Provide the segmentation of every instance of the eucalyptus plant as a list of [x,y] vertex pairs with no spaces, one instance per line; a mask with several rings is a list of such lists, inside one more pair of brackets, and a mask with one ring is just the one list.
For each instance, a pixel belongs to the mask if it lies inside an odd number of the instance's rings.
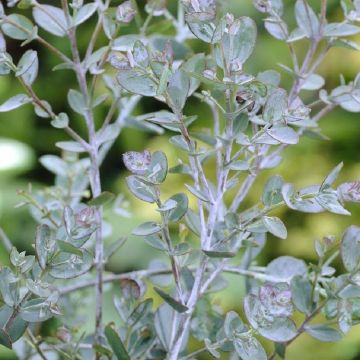
[[[327,21],[327,0],[322,0],[319,14],[304,0],[298,0],[292,5],[297,27],[291,30],[283,17],[283,0],[254,0],[254,7],[264,15],[264,26],[271,36],[286,43],[293,66],[280,65],[281,70],[294,77],[291,89],[282,89],[280,73],[274,69],[252,74],[244,72],[244,64],[251,58],[257,40],[257,26],[250,17],[225,14],[215,0],[179,0],[176,16],[169,11],[165,0],[136,1],[82,0],[41,1],[33,0],[9,0],[0,4],[0,72],[2,76],[11,76],[22,85],[24,91],[0,104],[0,112],[6,112],[30,104],[38,117],[49,119],[49,125],[67,133],[69,140],[55,143],[62,156],[46,155],[40,158],[41,164],[55,176],[55,185],[40,191],[20,190],[21,206],[28,206],[38,225],[34,243],[35,255],[20,252],[1,234],[9,253],[11,265],[0,269],[0,343],[9,348],[14,347],[20,359],[198,359],[205,352],[211,357],[250,360],[285,358],[287,347],[305,332],[320,341],[337,341],[360,321],[360,227],[354,225],[345,230],[340,240],[328,235],[314,244],[319,263],[315,265],[289,255],[276,258],[265,267],[257,266],[257,257],[265,245],[268,233],[282,239],[288,238],[286,226],[272,211],[284,206],[296,212],[349,214],[345,202],[360,203],[360,181],[334,185],[343,164],[339,164],[318,184],[298,189],[278,175],[268,178],[257,203],[244,209],[244,201],[262,170],[277,168],[285,148],[297,144],[302,135],[323,136],[318,122],[337,106],[352,112],[360,112],[360,72],[350,84],[342,80],[331,92],[324,90],[325,80],[316,72],[331,48],[340,46],[360,50],[360,46],[347,37],[360,33],[360,0],[342,0],[343,20],[337,23]],[[131,193],[143,202],[154,204],[154,220],[138,225],[132,233],[144,239],[145,245],[159,250],[169,260],[165,263],[154,262],[148,269],[119,274],[104,273],[104,265],[126,240],[126,234],[108,248],[103,246],[109,224],[103,221],[103,208],[112,202],[119,213],[124,213],[123,198],[101,188],[100,166],[123,128],[131,125],[168,137],[178,156],[178,164],[169,164],[164,151],[125,152],[122,159],[129,173],[125,180]],[[42,60],[36,50],[27,49],[17,63],[7,51],[7,39],[19,40],[30,49],[33,44],[41,45],[57,57],[56,71],[71,71],[77,82],[77,88],[69,88],[67,95],[69,112],[56,112],[48,101],[39,97],[33,87]],[[223,310],[212,302],[213,295],[227,287],[224,273],[233,273],[246,279],[246,293],[242,301],[244,314]],[[91,287],[95,289],[95,327],[90,334],[79,334],[76,329],[77,312],[86,305],[86,297],[76,296]],[[107,325],[103,320],[105,283],[113,283],[122,290],[112,301],[119,317]],[[194,131],[198,113],[189,113],[186,106],[190,98],[208,105],[212,116],[203,130]],[[185,179],[183,191],[166,198],[161,190],[169,172]],[[143,96],[155,98],[164,110],[139,115],[132,113]],[[97,19],[85,53],[78,48],[79,25]],[[56,337],[39,337],[37,325],[53,317],[57,319]],[[87,136],[83,137],[72,128],[74,114],[80,115],[86,124]],[[206,44],[207,53],[194,53],[187,43],[191,38]],[[70,51],[64,53],[50,40],[55,37],[67,39]],[[121,28],[136,22],[138,33],[122,35]],[[105,118],[96,119],[95,107],[108,106]],[[188,348],[193,338],[204,345],[193,353]],[[332,265],[340,256],[345,272],[338,273]],[[301,39],[309,45],[303,57],[298,48]],[[304,103],[302,91],[312,91],[311,103]],[[173,36],[163,36],[161,23],[172,29]],[[264,340],[272,342],[273,353],[265,353]],[[155,306],[150,295],[155,293],[163,302]],[[312,321],[322,312],[323,323]]]

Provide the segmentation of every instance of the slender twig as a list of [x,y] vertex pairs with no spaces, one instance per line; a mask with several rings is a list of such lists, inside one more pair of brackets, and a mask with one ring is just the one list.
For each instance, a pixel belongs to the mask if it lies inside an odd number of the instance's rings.
[[[28,84],[23,81],[21,77],[16,77],[27,92],[31,97],[34,103],[46,113],[47,113],[50,118],[54,120],[57,118],[56,114],[42,102],[36,94],[31,85]],[[89,150],[89,145],[78,133],[68,126],[67,125],[64,129],[66,133],[82,146],[85,150]]]
[[[76,37],[75,29],[72,25],[71,18],[68,5],[67,0],[62,0],[62,7],[67,21],[68,27],[67,35],[70,41],[71,49],[74,61],[74,65],[77,78],[80,89],[86,105],[84,116],[88,130],[90,147],[89,154],[91,163],[90,170],[91,178],[90,183],[93,197],[99,196],[101,192],[101,187],[99,166],[98,159],[98,149],[95,124],[91,107],[91,100],[87,84],[85,72],[81,63]],[[102,209],[100,207],[96,209],[95,220],[98,226],[95,235],[95,251],[96,279],[95,290],[95,339],[97,343],[101,343],[102,333],[102,320],[103,288],[103,260],[104,246],[102,236]]]
[[249,174],[239,190],[234,199],[230,207],[230,211],[235,212],[243,201],[254,183],[256,179],[256,175],[254,174]]
[[[208,351],[208,349],[207,347],[203,347],[203,348],[197,350],[185,356],[180,358],[180,360],[191,360],[196,358],[196,356],[197,356],[207,351]],[[219,348],[225,343],[230,340],[227,338],[224,339],[218,342],[211,344],[211,347],[214,348]]]
[[41,348],[37,340],[30,329],[31,328],[27,328],[27,334],[29,337],[30,341],[34,347],[35,347],[36,351],[40,357],[44,360],[48,360]]
[[108,8],[110,1],[111,0],[106,0],[104,8],[101,1],[97,0],[97,2],[99,5],[98,9],[99,13],[97,24],[96,24],[94,32],[93,32],[86,51],[85,58],[86,59],[88,59],[92,54],[97,40],[99,36],[102,29],[102,27],[104,16],[104,10]]
[[[120,280],[127,279],[138,279],[147,278],[158,275],[164,275],[172,273],[172,269],[167,269],[141,270],[125,273],[108,275],[103,277],[103,282],[106,283],[116,282]],[[223,269],[224,272],[231,274],[249,277],[260,281],[273,282],[275,283],[280,281],[280,279],[270,275],[265,274],[260,272],[249,270],[245,270],[237,267],[225,266]],[[71,293],[91,287],[95,285],[95,279],[85,280],[77,282],[73,285],[69,285],[64,287],[60,287],[58,290],[61,295],[67,295]],[[193,268],[194,271],[197,270]]]
[[0,239],[5,249],[8,253],[10,253],[13,247],[13,245],[11,241],[6,234],[2,228],[0,226]]
[[[308,315],[306,317],[299,327],[297,328],[297,332],[295,336],[291,339],[284,343],[285,347],[289,346],[292,343],[304,332],[306,331],[306,327],[319,313],[326,305],[329,299],[339,296],[340,293],[349,285],[349,281],[345,281],[343,285],[342,284],[338,290],[334,293],[332,297],[327,298],[320,304]],[[276,352],[274,351],[268,358],[268,360],[274,359],[276,356]],[[352,273],[348,276],[351,277]]]
[[[60,59],[69,64],[72,64],[72,62],[70,58],[69,58],[58,49],[41,37],[37,35],[33,38],[41,44],[60,58]],[[24,27],[19,24],[8,17],[5,17],[1,20],[12,25],[13,26],[29,35],[29,36],[32,35],[31,31]]]
[[[161,210],[162,228],[162,234],[167,246],[169,256],[171,264],[172,271],[178,296],[182,303],[183,301],[184,303],[184,298],[181,284],[180,273],[179,265],[178,264],[176,258],[173,254],[173,247],[171,239],[168,220],[166,214],[162,211]],[[161,208],[162,204],[160,199],[158,199],[157,202],[158,207]]]

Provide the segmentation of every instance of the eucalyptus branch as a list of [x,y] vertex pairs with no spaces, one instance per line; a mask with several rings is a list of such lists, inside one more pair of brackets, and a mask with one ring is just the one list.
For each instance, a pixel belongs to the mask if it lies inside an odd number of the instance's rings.
[[[162,230],[162,234],[167,246],[169,258],[170,258],[171,266],[177,292],[179,299],[183,302],[185,301],[181,284],[180,274],[181,270],[177,262],[176,258],[173,254],[174,249],[173,248],[171,237],[169,229],[169,224],[166,215],[161,210]],[[161,209],[162,205],[161,201],[162,200],[158,199],[157,204],[159,209]]]
[[[287,347],[306,331],[306,327],[320,312],[326,305],[329,299],[330,298],[327,298],[320,304],[308,315],[306,317],[301,324],[297,329],[297,333],[296,334],[291,340],[288,341],[284,344],[286,348]],[[343,285],[342,284],[332,296],[336,297],[350,284],[347,280]],[[276,356],[276,352],[275,352],[269,356],[267,360],[273,360]]]
[[[359,202],[359,181],[334,185],[343,163],[334,168],[321,183],[297,190],[278,175],[269,176],[254,206],[244,207],[245,201],[263,169],[275,167],[286,147],[297,144],[306,131],[320,131],[316,124],[337,106],[359,113],[358,76],[348,84],[342,79],[338,88],[320,93],[320,99],[312,98],[306,106],[300,97],[302,90],[322,90],[325,79],[315,73],[332,47],[338,42],[357,48],[346,36],[358,33],[356,4],[346,4],[343,22],[333,23],[327,19],[327,0],[320,0],[320,15],[304,0],[296,0],[294,8],[297,27],[291,34],[283,17],[285,5],[282,0],[272,1],[254,0],[255,8],[266,14],[265,27],[271,36],[287,44],[293,68],[281,67],[296,76],[289,92],[282,87],[280,74],[274,70],[250,73],[246,64],[253,52],[257,39],[257,25],[250,17],[221,14],[215,0],[179,0],[176,18],[166,7],[166,1],[147,1],[145,7],[135,0],[126,0],[117,5],[108,0],[61,0],[60,5],[44,1],[20,1],[19,8],[32,7],[31,21],[24,14],[12,13],[11,6],[19,2],[13,0],[6,9],[0,2],[0,74],[16,76],[25,90],[0,104],[0,114],[32,102],[36,114],[50,118],[52,127],[63,128],[72,140],[57,143],[63,156],[44,155],[40,163],[55,176],[55,185],[36,193],[20,191],[25,200],[19,206],[30,204],[37,224],[34,244],[35,256],[15,249],[0,227],[0,237],[10,257],[9,265],[0,268],[0,298],[8,320],[2,325],[0,344],[11,348],[16,339],[24,338],[26,348],[20,358],[37,355],[44,359],[50,350],[69,360],[82,360],[83,353],[98,360],[103,357],[139,360],[156,356],[172,360],[195,358],[206,351],[222,358],[229,349],[231,358],[254,354],[261,360],[268,357],[258,337],[287,346],[311,327],[310,323],[323,310],[330,321],[315,327],[322,337],[332,341],[327,326],[335,334],[335,324],[344,333],[354,324],[350,298],[345,300],[341,291],[357,293],[359,256],[357,244],[360,228],[351,225],[335,247],[332,237],[325,236],[315,247],[319,260],[317,268],[287,254],[257,267],[257,257],[266,245],[267,234],[283,239],[289,235],[286,225],[271,212],[286,205],[291,211],[315,213],[325,211],[349,216],[344,202]],[[111,202],[115,195],[101,189],[100,167],[124,127],[134,125],[160,135],[166,131],[173,132],[169,143],[180,150],[177,167],[171,165],[164,151],[127,151],[123,156],[128,190],[140,201],[157,205],[161,220],[147,221],[137,226],[132,233],[169,258],[169,268],[152,268],[116,274],[103,272],[107,261],[124,243],[125,235],[104,250],[103,206]],[[57,113],[35,93],[32,83],[44,74],[39,69],[39,52],[29,49],[14,63],[7,37],[30,44],[34,39],[62,60],[56,70],[72,69],[78,84],[68,92],[69,111]],[[221,312],[211,307],[213,295],[225,274],[244,277],[247,285],[243,301],[244,317],[231,310],[220,320]],[[91,334],[76,335],[70,320],[84,303],[79,291],[95,287],[95,328]],[[56,314],[61,325],[56,339],[36,337],[28,330],[28,340],[25,335],[29,323],[39,324]],[[120,288],[120,297],[109,291],[119,317],[109,324],[103,323],[103,284],[114,284],[113,289]],[[198,110],[186,105],[191,95],[210,107],[211,115],[204,131],[196,129]],[[169,173],[188,175],[192,182],[186,188],[170,195],[161,186],[170,179]],[[71,52],[70,58],[36,33],[38,29],[68,42]],[[144,96],[167,105],[166,109],[139,115],[137,106]],[[87,134],[84,139],[68,125],[71,110],[82,116]],[[84,54],[80,53],[77,35],[82,36],[82,23],[94,19]],[[143,292],[145,282],[157,284],[155,290],[164,303],[154,308],[150,291]],[[120,194],[112,208],[116,213],[129,216],[124,194]],[[192,43],[183,43],[188,39],[199,39],[209,49],[200,54],[188,50]],[[205,344],[189,354],[188,338],[206,339]],[[335,275],[329,266],[340,255],[345,271]],[[306,315],[298,328],[293,320],[294,308]],[[336,306],[337,314],[331,313],[325,305],[330,297]],[[308,51],[302,55],[298,39],[307,39]],[[172,228],[179,227],[180,244],[175,246]],[[212,321],[211,328],[191,326],[204,321]],[[135,19],[138,31],[133,34],[131,26],[118,33]],[[164,25],[172,27],[173,35],[163,34]],[[61,311],[74,310],[62,317],[58,304],[66,304]],[[170,283],[162,286],[157,280],[166,278]],[[94,117],[101,111],[104,115],[100,120]]]
[[27,333],[29,337],[31,343],[34,347],[38,355],[44,360],[48,360],[48,359],[45,355],[39,344],[37,340],[30,329],[28,327],[27,332]]
[[[39,43],[45,47],[59,58],[66,63],[71,64],[72,64],[72,60],[69,58],[58,49],[50,43],[38,35],[34,37],[34,40],[38,41]],[[22,31],[28,35],[30,36],[32,35],[31,31],[22,26],[8,17],[4,17],[2,20],[7,23]]]
[[230,211],[235,212],[243,201],[249,192],[256,179],[256,175],[254,174],[249,174],[239,190],[234,199],[230,207]]
[[[34,103],[35,104],[46,113],[47,113],[49,117],[53,120],[57,120],[57,115],[40,100],[33,89],[32,86],[24,82],[21,77],[18,77],[18,79],[21,84],[27,92],[31,97]],[[89,150],[89,145],[78,133],[68,126],[65,126],[63,129],[68,135],[81,145],[85,150]]]
[[[74,60],[75,70],[79,86],[87,108],[85,110],[85,118],[88,129],[90,149],[89,153],[91,161],[91,182],[92,194],[94,198],[99,196],[101,192],[100,174],[98,160],[98,148],[96,136],[95,125],[90,103],[91,103],[88,90],[85,72],[82,67],[76,37],[75,29],[72,27],[67,0],[62,0],[62,6],[68,25],[68,35]],[[103,283],[102,279],[103,271],[103,260],[104,248],[102,236],[102,213],[101,208],[98,208],[95,215],[98,228],[96,232],[95,262],[96,266],[96,283],[95,287],[96,297],[95,326],[95,334],[97,343],[101,343],[102,333],[102,321],[103,299]]]
[[2,243],[5,249],[9,254],[11,250],[13,246],[13,245],[11,241],[8,237],[4,230],[0,227],[0,240]]

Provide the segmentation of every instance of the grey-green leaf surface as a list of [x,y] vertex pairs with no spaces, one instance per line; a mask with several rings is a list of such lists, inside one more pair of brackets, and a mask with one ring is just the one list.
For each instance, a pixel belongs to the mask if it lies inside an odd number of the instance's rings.
[[262,219],[265,226],[268,231],[275,236],[276,236],[282,239],[286,239],[287,237],[287,230],[285,226],[282,221],[278,218],[276,217],[272,217],[264,216]]
[[267,206],[271,206],[280,203],[283,199],[281,192],[282,187],[284,183],[283,179],[280,175],[275,175],[270,178],[269,179],[266,184],[262,195],[262,200],[263,204]]
[[129,189],[135,196],[141,200],[151,203],[153,203],[156,201],[157,197],[154,189],[140,181],[135,175],[132,175],[128,177],[127,176],[126,181]]
[[116,356],[117,360],[130,360],[130,357],[120,337],[116,331],[113,326],[113,324],[108,324],[105,328],[105,335],[107,340],[113,351],[115,356]]
[[360,267],[360,227],[353,225],[348,228],[345,232],[342,238],[340,250],[341,250],[341,257],[344,265],[347,271],[352,272]]
[[305,332],[307,333],[316,339],[321,341],[324,342],[334,342],[338,341],[342,338],[341,333],[337,330],[326,325],[306,325],[305,328]]
[[184,305],[165,292],[160,289],[156,287],[154,289],[161,298],[176,311],[180,313],[182,313],[188,310],[188,308]]
[[51,237],[51,231],[48,225],[39,225],[36,232],[35,243],[35,250],[38,262],[39,262],[40,267],[44,270],[45,270],[49,253],[51,253],[53,247]]
[[176,204],[177,203],[175,208],[169,211],[168,217],[169,221],[176,222],[180,220],[186,213],[188,209],[188,199],[187,195],[183,193],[179,193],[174,195],[170,197],[170,199],[176,201]]
[[19,94],[12,97],[6,101],[1,105],[0,106],[0,112],[5,112],[13,110],[18,108],[26,104],[31,102],[31,98],[30,98],[25,94]]
[[132,234],[139,236],[145,236],[154,234],[160,232],[162,229],[161,225],[151,221],[147,222],[146,222],[136,227],[132,232]]
[[26,17],[22,15],[16,14],[11,14],[7,17],[12,21],[20,27],[18,27],[9,23],[5,22],[2,24],[1,28],[4,33],[5,34],[11,38],[18,40],[26,40],[32,32],[33,26],[32,22]]
[[57,255],[53,258],[49,267],[49,273],[52,277],[60,279],[68,279],[77,277],[87,272],[92,267],[93,263],[93,255],[87,250],[81,248],[82,256],[77,256],[73,254],[61,253]]
[[157,93],[158,84],[147,74],[135,68],[131,69],[123,69],[117,74],[117,79],[120,85],[129,92],[145,96],[155,96]]
[[287,107],[287,92],[283,89],[277,89],[272,92],[268,98],[263,111],[263,118],[265,122],[272,124],[278,122],[282,119],[284,112]]
[[265,360],[267,359],[267,355],[263,347],[259,341],[256,338],[252,337],[246,337],[237,339],[233,342],[237,354],[241,357],[242,360]]
[[90,18],[95,12],[98,6],[97,3],[94,2],[83,5],[80,9],[76,14],[75,18],[74,19],[74,25],[77,26],[81,24]]
[[179,69],[175,71],[175,73],[170,77],[168,86],[167,91],[171,100],[171,102],[177,111],[181,112],[184,106],[190,90],[190,80],[188,76],[184,71]]
[[318,35],[320,30],[320,23],[318,18],[313,9],[309,5],[306,0],[297,0],[295,6],[295,15],[297,23],[300,29],[305,33],[307,37],[313,37]]
[[66,20],[65,15],[62,9],[49,5],[43,5],[42,3],[41,7],[35,6],[33,9],[33,16],[36,23],[42,28],[48,32],[54,35],[61,37],[65,36],[67,31],[67,24]]
[[15,74],[16,76],[20,76],[27,85],[31,85],[37,77],[39,64],[37,53],[37,52],[33,50],[29,50],[24,53],[19,62],[17,66],[17,70]]

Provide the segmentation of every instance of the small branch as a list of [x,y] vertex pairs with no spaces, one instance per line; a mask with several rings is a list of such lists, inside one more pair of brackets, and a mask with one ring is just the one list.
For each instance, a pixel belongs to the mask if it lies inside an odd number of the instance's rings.
[[298,77],[295,82],[290,92],[289,97],[289,103],[292,103],[296,98],[300,92],[303,84],[306,79],[305,73],[306,74],[311,63],[311,61],[317,49],[319,43],[319,39],[317,38],[315,39],[311,39],[311,43],[307,52],[300,70],[298,74],[297,73]]
[[[172,254],[173,250],[173,247],[169,230],[169,226],[168,221],[164,212],[161,212],[162,226],[162,233],[165,241],[167,245],[169,257],[170,259],[172,271],[173,275],[178,296],[178,297],[182,303],[185,301],[181,285],[180,272],[179,266],[176,260],[176,257]],[[160,209],[162,205],[160,199],[158,199],[157,204]]]
[[112,102],[112,103],[106,116],[100,130],[99,129],[99,133],[103,132],[110,123],[117,109],[119,104],[120,98],[115,98]]
[[[34,103],[45,112],[49,115],[50,118],[54,120],[57,117],[55,113],[50,109],[43,104],[43,103],[36,94],[33,89],[31,85],[26,84],[22,79],[21,77],[17,77],[17,78],[21,84],[33,100]],[[64,129],[67,134],[77,142],[81,145],[82,145],[84,149],[88,151],[89,149],[89,144],[78,134],[71,128],[67,125]]]
[[[70,58],[69,58],[59,50],[40,36],[36,36],[34,39],[44,46],[49,50],[59,57],[61,60],[67,63],[72,64],[72,62]],[[8,23],[22,31],[29,35],[29,36],[32,35],[31,31],[20,25],[12,20],[8,17],[5,17],[1,20]]]
[[99,7],[100,15],[99,13],[98,19],[94,32],[93,32],[86,51],[85,58],[86,60],[90,57],[93,52],[96,42],[99,36],[102,29],[102,27],[104,16],[103,14],[105,9],[109,7],[110,0],[106,0],[106,2],[103,10],[102,8],[101,10],[102,2],[97,0]]
[[[195,358],[196,358],[196,356],[201,354],[209,350],[205,347],[202,348],[193,352],[186,356],[181,358],[180,360],[191,360]],[[219,348],[220,347],[230,339],[226,338],[222,340],[213,344],[210,345],[215,348],[215,347]]]
[[26,331],[30,339],[30,341],[35,348],[39,356],[44,360],[48,360],[44,353],[40,347],[40,346],[37,340],[30,329],[28,327]]
[[[168,269],[156,270],[142,270],[119,274],[114,274],[103,277],[103,283],[108,283],[115,282],[120,280],[129,279],[139,279],[153,276],[158,275],[164,275],[171,274],[172,270]],[[67,295],[73,292],[85,289],[94,286],[96,282],[94,278],[90,280],[86,280],[80,281],[74,285],[70,285],[57,289],[61,295]]]
[[[167,275],[172,273],[172,269],[171,268],[167,269],[142,270],[134,271],[126,273],[118,274],[113,274],[104,276],[103,281],[105,283],[118,282],[116,281],[127,279],[137,279],[148,278],[152,276],[161,275]],[[267,275],[263,273],[250,270],[245,270],[237,267],[225,266],[223,269],[226,273],[248,277],[250,277],[260,281],[269,282],[280,282],[280,279],[273,276]],[[67,295],[71,293],[91,287],[95,285],[95,279],[79,281],[75,284],[59,288],[58,290],[61,295]],[[196,271],[196,268],[192,267],[191,270]]]
[[334,109],[337,105],[332,103],[333,104],[328,104],[315,115],[312,119],[313,121],[317,122],[326,115]]
[[21,301],[13,308],[13,312],[12,313],[8,319],[3,327],[3,330],[7,333],[9,333],[9,331],[19,313],[22,305],[25,303],[31,294],[30,290],[29,292],[28,290],[24,295]]
[[230,211],[232,212],[236,212],[245,198],[246,197],[255,181],[257,176],[254,174],[249,174],[239,190],[234,199],[230,207]]
[[[315,316],[319,314],[319,313],[326,305],[329,299],[334,297],[330,297],[326,299],[311,313],[311,314],[307,316],[300,326],[299,326],[297,330],[297,334],[290,340],[284,343],[285,347],[289,346],[292,342],[293,342],[306,330],[305,328],[308,323],[315,318]],[[332,296],[337,297],[340,293],[343,290],[350,284],[347,280]],[[276,352],[272,353],[268,359],[269,360],[274,359],[276,355]]]
[[11,241],[6,234],[2,228],[0,226],[0,239],[5,249],[8,253],[10,253],[13,247],[13,245]]
[[[95,124],[91,107],[91,100],[88,89],[85,71],[81,63],[76,37],[75,29],[72,25],[67,0],[61,0],[63,11],[64,11],[68,26],[67,34],[70,41],[76,75],[81,92],[87,107],[84,114],[89,136],[89,148],[88,152],[90,157],[91,166],[90,167],[90,183],[93,197],[99,196],[101,192],[101,186],[98,156],[98,148],[96,135]],[[104,246],[102,236],[102,212],[101,207],[96,209],[95,216],[95,220],[98,225],[95,235],[95,257],[96,273],[95,296],[95,341],[100,345],[102,337],[102,318],[103,296],[103,260]]]

